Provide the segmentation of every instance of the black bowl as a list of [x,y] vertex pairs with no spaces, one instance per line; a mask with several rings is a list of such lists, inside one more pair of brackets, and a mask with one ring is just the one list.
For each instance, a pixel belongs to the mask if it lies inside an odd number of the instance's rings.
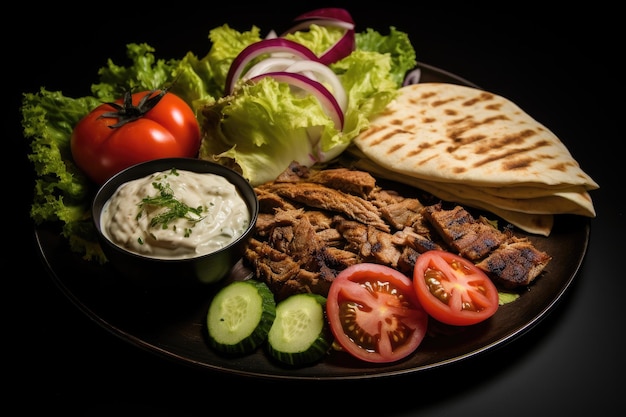
[[[248,181],[238,173],[226,167],[209,161],[193,158],[166,158],[149,161],[132,166],[118,173],[101,186],[96,194],[92,204],[92,215],[100,244],[105,255],[114,269],[133,282],[142,286],[164,288],[162,287],[183,288],[216,283],[227,277],[233,267],[242,257],[249,239],[253,233],[258,216],[259,204],[255,191]],[[247,205],[250,212],[250,223],[244,233],[228,245],[211,253],[188,258],[162,259],[138,254],[118,246],[103,234],[100,218],[104,205],[121,185],[129,181],[141,178],[157,172],[173,169],[220,175],[236,186]]]

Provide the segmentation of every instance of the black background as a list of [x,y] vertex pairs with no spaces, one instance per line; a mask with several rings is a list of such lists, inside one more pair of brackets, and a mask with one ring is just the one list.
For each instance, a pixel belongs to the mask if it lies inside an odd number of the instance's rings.
[[[3,219],[9,230],[2,254],[5,308],[3,340],[5,367],[12,370],[5,374],[5,405],[25,413],[37,410],[87,416],[118,414],[181,416],[209,415],[217,412],[287,414],[310,412],[320,415],[327,413],[442,416],[469,415],[518,416],[581,413],[607,414],[623,405],[618,382],[626,371],[619,341],[623,329],[621,240],[624,230],[623,208],[617,202],[624,173],[619,149],[624,138],[621,124],[624,92],[623,79],[617,59],[624,49],[618,46],[617,11],[604,7],[547,11],[540,7],[508,5],[505,10],[446,4],[409,6],[386,1],[373,7],[344,3],[294,3],[290,7],[269,2],[246,5],[177,2],[161,8],[145,1],[135,7],[120,2],[92,4],[88,11],[51,4],[31,8],[21,5],[12,26],[5,15],[3,74],[9,91],[7,149],[5,153]],[[492,92],[507,97],[558,135],[581,165],[602,187],[591,193],[598,216],[591,220],[591,243],[579,275],[555,310],[523,337],[491,353],[444,368],[408,376],[359,381],[336,382],[282,383],[224,376],[170,362],[120,340],[81,313],[56,287],[39,259],[28,214],[32,190],[32,169],[26,157],[28,146],[21,134],[19,106],[22,92],[36,92],[40,86],[73,97],[88,95],[90,84],[97,81],[97,71],[110,58],[123,65],[127,42],[146,42],[156,48],[157,57],[178,58],[190,50],[202,57],[209,49],[208,30],[225,23],[238,30],[286,28],[295,15],[322,6],[346,7],[361,30],[370,27],[385,33],[390,25],[408,33],[417,51],[418,60],[459,75]]]

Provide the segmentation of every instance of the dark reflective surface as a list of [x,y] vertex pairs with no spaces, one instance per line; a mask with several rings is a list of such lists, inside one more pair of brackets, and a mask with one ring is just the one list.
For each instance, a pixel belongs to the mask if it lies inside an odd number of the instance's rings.
[[[599,217],[591,220],[589,248],[578,275],[554,309],[526,334],[496,350],[451,365],[403,376],[345,381],[301,381],[296,383],[243,377],[213,371],[140,348],[116,336],[78,309],[55,283],[41,261],[28,214],[31,189],[31,169],[26,158],[27,146],[21,138],[19,107],[20,93],[44,86],[74,96],[85,95],[107,57],[123,62],[127,42],[149,42],[165,57],[174,57],[189,49],[201,55],[208,46],[208,30],[226,22],[241,30],[255,24],[265,29],[311,8],[302,3],[275,11],[267,5],[247,7],[223,4],[221,10],[180,5],[174,10],[128,10],[74,18],[52,5],[22,13],[21,30],[8,36],[7,65],[12,127],[6,160],[19,159],[20,167],[20,181],[11,181],[3,209],[4,218],[17,244],[9,243],[3,251],[6,305],[10,307],[4,341],[10,364],[8,404],[26,411],[44,405],[47,410],[80,415],[208,415],[217,402],[244,413],[268,410],[275,414],[289,414],[313,406],[323,412],[346,413],[383,412],[387,415],[507,415],[595,413],[607,414],[621,406],[619,385],[612,383],[626,371],[618,340],[623,314],[619,300],[621,248],[618,242],[624,227],[623,208],[617,203],[621,185],[623,163],[615,148],[623,136],[617,107],[610,104],[623,90],[614,60],[616,49],[615,10],[571,10],[567,20],[561,12],[527,8],[505,11],[422,5],[417,9],[388,5],[374,10],[360,6],[348,6],[359,26],[385,31],[390,24],[408,32],[416,48],[419,60],[457,74],[495,93],[508,97],[556,133],[565,143],[581,165],[602,187],[591,194]],[[172,316],[171,323],[159,328],[136,326],[161,342],[177,330]],[[71,276],[76,285],[98,276],[72,267]],[[298,396],[298,410],[287,407],[287,397]],[[180,347],[185,355],[193,353],[193,345]],[[146,307],[141,313],[147,316],[160,314]],[[576,253],[565,257],[564,263],[577,261]],[[585,29],[593,23],[599,28],[592,32]],[[19,212],[19,223],[11,220]]]

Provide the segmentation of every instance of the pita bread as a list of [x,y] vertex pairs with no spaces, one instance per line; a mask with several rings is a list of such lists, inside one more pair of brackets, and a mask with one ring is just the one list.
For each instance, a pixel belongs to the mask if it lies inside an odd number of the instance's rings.
[[577,186],[592,191],[600,186],[584,172],[558,137],[508,99],[479,89],[460,85],[443,83],[420,83],[401,87],[398,96],[385,111],[373,119],[369,128],[356,137],[353,143],[371,160],[388,169],[418,178],[443,182],[489,187],[531,187],[535,189],[570,189]]
[[594,217],[596,213],[588,191],[599,188],[598,184],[582,170],[577,162],[557,136],[506,98],[478,89],[455,84],[435,83],[421,83],[402,87],[397,98],[379,115],[372,120],[370,126],[356,138],[349,152],[357,161],[353,166],[368,170],[374,174],[418,187],[444,200],[456,202],[491,212],[527,232],[548,236],[553,225],[553,214],[571,214]]

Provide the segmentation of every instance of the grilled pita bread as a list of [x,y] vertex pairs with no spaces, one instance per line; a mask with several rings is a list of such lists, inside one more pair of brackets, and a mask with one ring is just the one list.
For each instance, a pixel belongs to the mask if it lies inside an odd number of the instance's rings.
[[420,181],[424,189],[444,199],[451,197],[456,201],[491,211],[523,229],[533,233],[548,234],[552,223],[546,219],[551,215],[566,213],[595,217],[595,211],[588,191],[599,188],[598,184],[584,172],[565,146],[556,135],[508,99],[483,90],[455,84],[437,83],[420,83],[402,87],[397,98],[379,115],[372,120],[370,126],[355,139],[353,149],[385,170]]

